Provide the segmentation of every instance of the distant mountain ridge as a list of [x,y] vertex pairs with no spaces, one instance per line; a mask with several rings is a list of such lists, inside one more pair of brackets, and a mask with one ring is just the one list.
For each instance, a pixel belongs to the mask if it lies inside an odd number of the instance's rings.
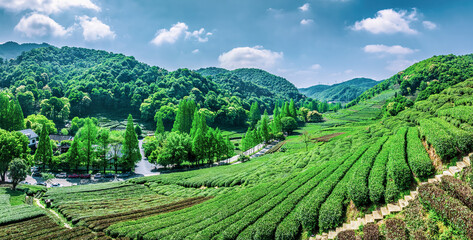
[[39,44],[33,43],[27,43],[19,44],[15,42],[10,41],[0,45],[0,58],[2,58],[5,60],[12,59],[17,57],[20,56],[22,52],[24,52],[32,50],[36,48],[47,47],[52,46],[46,43]]
[[207,68],[202,68],[195,71],[199,73],[204,76],[208,76],[215,77],[222,74],[230,74],[227,76],[233,75],[246,82],[249,84],[253,84],[262,89],[266,89],[277,98],[282,99],[293,99],[296,101],[305,98],[303,94],[301,94],[293,84],[284,78],[274,75],[266,71],[259,69],[250,68],[246,68],[236,69],[231,71],[226,69],[214,67]]
[[378,81],[372,79],[366,78],[356,78],[340,83],[332,85],[316,85],[306,88],[299,88],[298,91],[308,97],[322,101],[341,102],[349,102],[355,99],[359,96],[365,91],[371,88],[379,83]]

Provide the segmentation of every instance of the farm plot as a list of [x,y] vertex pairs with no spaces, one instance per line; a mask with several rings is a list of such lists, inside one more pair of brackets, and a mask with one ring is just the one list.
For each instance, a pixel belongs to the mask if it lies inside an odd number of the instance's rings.
[[0,226],[0,240],[8,240],[13,239],[17,240],[38,239],[42,240],[51,239],[62,239],[66,240],[85,239],[105,239],[112,239],[103,233],[95,233],[87,228],[81,227],[71,229],[67,229],[58,225],[47,216],[42,216],[31,219],[2,226]]
[[6,224],[13,223],[25,220],[34,218],[45,214],[45,212],[39,208],[32,206],[23,204],[19,205],[11,206],[10,201],[10,195],[6,193],[5,188],[0,188],[0,226]]

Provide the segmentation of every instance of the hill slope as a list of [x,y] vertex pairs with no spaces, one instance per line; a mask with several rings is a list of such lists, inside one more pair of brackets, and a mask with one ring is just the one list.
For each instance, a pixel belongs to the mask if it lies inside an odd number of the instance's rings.
[[39,44],[31,43],[17,44],[19,43],[9,41],[3,44],[0,44],[0,58],[2,58],[6,60],[15,58],[17,57],[23,52],[29,51],[33,49],[42,47],[46,47],[50,46],[49,44],[45,43]]
[[277,98],[284,99],[293,99],[296,101],[303,99],[304,97],[291,82],[283,78],[269,73],[263,70],[259,69],[248,68],[236,69],[232,71],[220,68],[210,67],[212,68],[205,68],[197,70],[196,71],[205,76],[215,76],[219,74],[223,74],[228,73],[232,74],[244,81],[249,82],[261,88],[266,88],[270,92]]
[[365,78],[356,78],[351,80],[337,84],[331,85],[316,85],[306,88],[300,88],[299,91],[303,94],[309,97],[322,101],[345,102],[351,101],[360,95],[365,91],[369,89],[379,83],[373,79]]

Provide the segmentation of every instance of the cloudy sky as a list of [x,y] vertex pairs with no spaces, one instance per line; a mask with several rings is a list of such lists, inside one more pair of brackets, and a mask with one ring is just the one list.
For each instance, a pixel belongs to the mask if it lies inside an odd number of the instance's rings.
[[231,69],[246,67],[262,68],[274,74],[285,77],[299,87],[340,82],[356,77],[368,77],[380,80],[387,78],[415,62],[435,55],[473,53],[473,13],[473,1],[467,0],[409,0],[284,0],[139,0],[0,0],[0,42],[12,41],[23,42],[45,42],[58,46],[75,46],[99,49],[135,56],[138,60],[172,70],[185,67],[193,70],[201,67],[216,66]]

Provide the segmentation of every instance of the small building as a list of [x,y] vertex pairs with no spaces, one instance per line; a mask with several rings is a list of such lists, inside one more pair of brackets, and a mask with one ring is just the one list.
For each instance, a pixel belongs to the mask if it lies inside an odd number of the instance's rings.
[[37,148],[38,140],[38,135],[31,129],[27,129],[19,131],[24,134],[24,135],[28,137],[29,141],[28,147],[29,147],[33,150],[35,150]]
[[58,142],[57,147],[60,153],[62,154],[67,152],[70,147],[70,144],[63,144],[63,141],[67,140],[69,141],[73,141],[73,136],[64,135],[60,135],[52,134],[53,135],[49,135],[50,139]]

